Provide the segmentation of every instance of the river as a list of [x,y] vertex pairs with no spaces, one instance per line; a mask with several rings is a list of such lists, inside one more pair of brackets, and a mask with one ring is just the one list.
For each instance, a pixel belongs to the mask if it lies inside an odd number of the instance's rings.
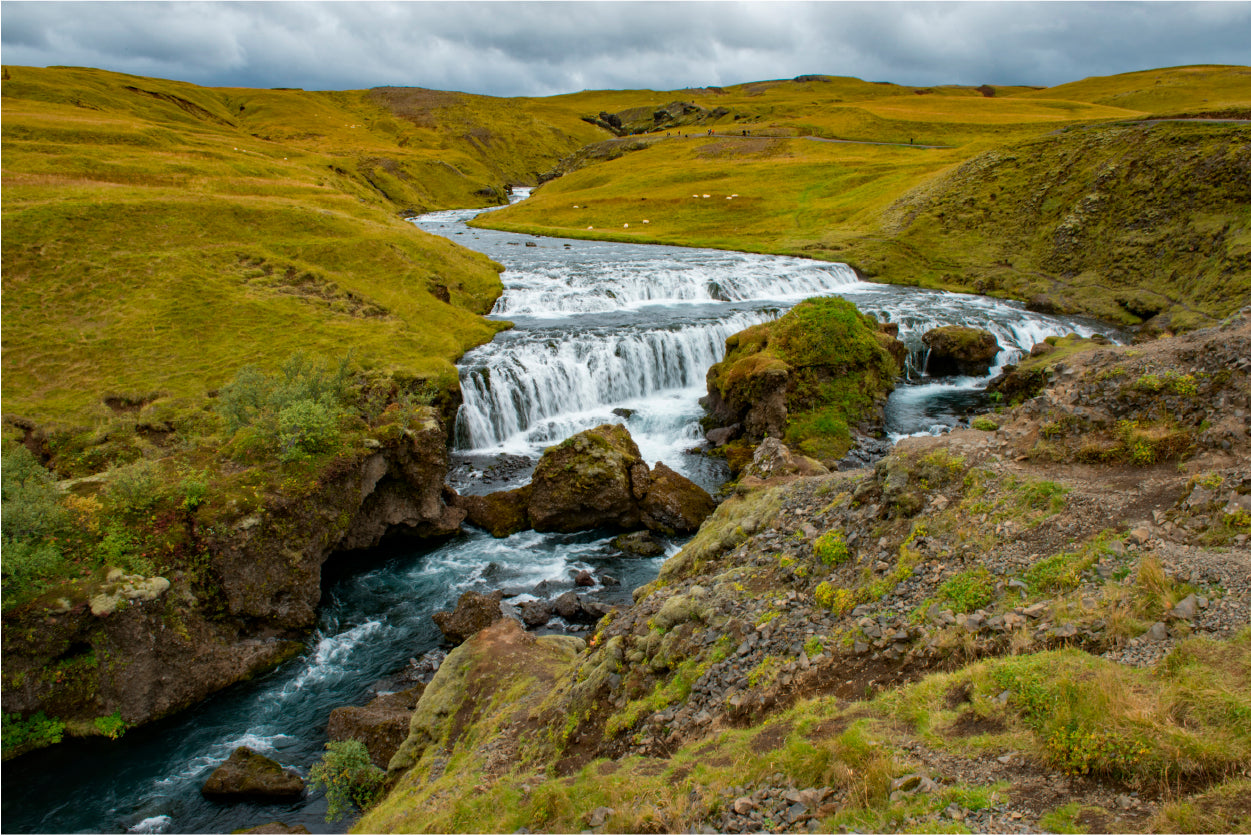
[[[487,254],[506,266],[505,291],[492,314],[516,325],[465,356],[460,364],[464,403],[457,422],[452,484],[464,494],[524,485],[542,448],[601,422],[625,422],[649,463],[660,460],[713,491],[728,475],[720,462],[690,451],[701,442],[698,401],[708,367],[721,357],[727,335],[775,317],[803,298],[834,293],[900,327],[900,336],[913,350],[910,384],[899,386],[886,407],[891,437],[948,429],[980,403],[987,378],[928,379],[923,373],[922,333],[941,324],[964,324],[991,330],[1004,348],[997,362],[1009,363],[1047,336],[1100,331],[1099,323],[1031,313],[1018,304],[979,297],[860,282],[847,266],[802,259],[683,248],[532,237],[466,227],[478,209],[434,213],[413,220],[418,227]],[[392,675],[442,640],[429,614],[451,606],[463,591],[503,588],[554,596],[572,587],[571,568],[616,577],[621,585],[589,589],[608,601],[627,601],[631,589],[654,578],[664,557],[623,559],[601,532],[560,535],[528,532],[500,540],[473,530],[437,546],[401,553],[379,553],[369,568],[326,579],[319,622],[302,655],[264,676],[229,689],[179,716],[128,732],[120,741],[73,741],[11,761],[3,769],[3,830],[7,832],[227,832],[276,820],[322,832],[342,831],[345,823],[327,824],[320,794],[288,805],[218,804],[201,799],[198,788],[237,745],[248,745],[305,775],[323,751],[328,714],[336,706],[365,703]]]

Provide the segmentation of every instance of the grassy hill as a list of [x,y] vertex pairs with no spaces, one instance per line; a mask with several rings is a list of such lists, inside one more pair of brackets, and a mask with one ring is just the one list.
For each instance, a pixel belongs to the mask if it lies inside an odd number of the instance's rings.
[[444,207],[501,203],[507,183],[533,182],[554,160],[604,133],[570,113],[521,101],[418,90],[327,91],[216,89],[87,69],[6,67],[3,80],[4,410],[38,421],[90,422],[105,415],[104,396],[199,398],[249,362],[274,367],[299,348],[338,356],[351,346],[361,367],[445,378],[462,351],[489,338],[497,326],[480,319],[500,290],[496,267],[485,258],[419,231],[399,216]]
[[690,100],[709,110],[713,101],[727,113],[680,138],[669,132],[615,141],[621,147],[544,186],[527,202],[479,220],[480,225],[525,232],[669,243],[801,255],[847,262],[874,280],[983,292],[1030,300],[1048,308],[1091,314],[1131,326],[1157,315],[1156,327],[1195,327],[1251,302],[1248,148],[1251,127],[1242,123],[1151,122],[1169,114],[1233,113],[1251,104],[1251,70],[1241,67],[1188,67],[1093,79],[1048,89],[943,87],[913,88],[821,77],[698,91]]

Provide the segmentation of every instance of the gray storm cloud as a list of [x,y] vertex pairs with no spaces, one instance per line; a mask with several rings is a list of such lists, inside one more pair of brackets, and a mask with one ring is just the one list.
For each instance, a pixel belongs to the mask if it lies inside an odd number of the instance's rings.
[[1251,41],[1251,3],[919,3],[653,2],[255,3],[7,2],[0,4],[0,39],[4,64],[89,66],[213,85],[347,89],[392,84],[431,87],[506,96],[552,94],[602,88],[672,89],[819,73],[911,84],[1056,84],[1089,76],[1192,63],[1246,63]]

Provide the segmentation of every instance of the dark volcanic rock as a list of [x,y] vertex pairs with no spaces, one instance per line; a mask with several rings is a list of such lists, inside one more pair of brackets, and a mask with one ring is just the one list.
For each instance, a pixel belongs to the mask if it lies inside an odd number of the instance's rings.
[[213,772],[200,791],[208,799],[226,801],[278,802],[290,802],[300,798],[304,791],[303,780],[295,773],[284,769],[276,762],[245,747],[238,747],[227,761]]
[[633,533],[621,535],[613,539],[612,545],[623,552],[642,557],[653,557],[663,555],[665,545],[648,531],[639,531]]
[[532,480],[528,515],[537,531],[573,531],[602,527],[633,528],[643,527],[666,533],[695,531],[714,508],[711,497],[700,487],[661,463],[651,470],[643,461],[636,445],[625,428],[618,425],[606,424],[577,434],[544,452]]
[[467,515],[466,521],[489,532],[493,536],[499,538],[505,537],[529,528],[530,524],[527,509],[531,491],[529,485],[517,489],[476,496],[455,496],[452,501],[453,506],[464,509]]
[[969,375],[980,376],[988,372],[1000,348],[995,336],[984,330],[955,325],[937,328],[925,333],[921,339],[929,349],[926,371],[932,376]]
[[631,485],[631,469],[640,466],[646,469],[636,445],[624,426],[605,424],[580,433],[545,451],[535,471],[528,511],[534,529],[541,531],[575,531],[603,526],[635,528],[640,524],[639,512]]
[[669,534],[695,532],[715,508],[715,504],[710,495],[693,482],[674,471],[661,462],[657,462],[648,476],[648,484],[640,502],[643,524],[651,530]]
[[472,591],[466,591],[460,598],[454,612],[442,611],[433,614],[432,618],[448,640],[455,644],[459,644],[480,630],[504,617],[499,606],[503,596],[502,591],[496,591],[489,595],[485,595]]
[[374,765],[385,769],[388,763],[408,734],[411,716],[426,686],[422,684],[404,691],[379,696],[363,707],[349,706],[338,708],[331,712],[328,727],[328,735],[331,740],[357,739],[364,744]]

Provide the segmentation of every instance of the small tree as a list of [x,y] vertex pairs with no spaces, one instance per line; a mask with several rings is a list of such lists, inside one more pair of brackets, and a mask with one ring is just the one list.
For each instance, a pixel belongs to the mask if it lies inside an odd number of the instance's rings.
[[379,798],[386,776],[383,770],[372,764],[368,752],[363,743],[357,739],[326,742],[327,751],[319,762],[309,770],[309,785],[316,790],[324,790],[328,803],[326,818],[328,822],[344,817],[356,810],[364,810]]

